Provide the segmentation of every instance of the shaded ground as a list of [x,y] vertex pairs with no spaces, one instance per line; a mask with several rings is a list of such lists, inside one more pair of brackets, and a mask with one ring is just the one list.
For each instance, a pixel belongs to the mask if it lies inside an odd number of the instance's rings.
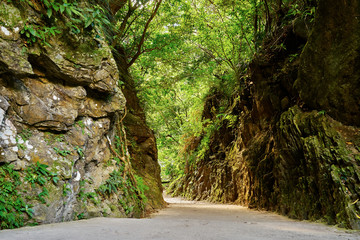
[[167,198],[166,201],[170,203],[169,207],[157,213],[146,219],[131,219],[97,218],[72,222],[68,222],[31,227],[27,227],[13,230],[4,230],[0,231],[0,240],[91,240],[106,239],[111,240],[115,239],[128,240],[158,239],[211,240],[230,239],[257,240],[274,239],[278,240],[285,239],[308,240],[312,239],[341,240],[349,240],[360,239],[360,232],[347,231],[327,226],[322,224],[291,220],[285,217],[270,213],[250,210],[240,206],[230,205],[220,205],[201,202],[196,202],[186,201],[176,198]]

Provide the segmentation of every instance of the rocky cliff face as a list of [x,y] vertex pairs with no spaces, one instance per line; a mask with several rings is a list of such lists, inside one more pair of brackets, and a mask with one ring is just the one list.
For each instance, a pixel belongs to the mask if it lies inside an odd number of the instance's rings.
[[[131,76],[126,68],[124,68],[124,60],[117,58],[118,68],[122,74],[120,78],[123,84],[122,92],[126,98],[126,114],[124,120],[124,124],[128,140],[127,143],[132,164],[136,173],[141,176],[148,187],[145,191],[145,194],[148,200],[147,206],[147,210],[151,212],[155,209],[165,207],[165,202],[162,196],[163,190],[160,177],[160,166],[157,161],[158,157],[157,152],[156,140],[153,132],[146,124],[146,119],[145,114],[138,98],[134,80]],[[116,53],[115,56],[120,57]]]
[[147,127],[144,113],[134,87],[134,81],[130,78],[124,79],[125,87],[123,91],[127,101],[126,105],[128,110],[127,114],[124,120],[124,124],[126,128],[126,131],[129,142],[128,146],[132,163],[137,174],[142,177],[149,188],[144,192],[149,201],[148,203],[149,211],[163,207],[165,203],[162,196],[163,189],[160,177],[160,167],[157,161],[157,151],[156,140],[153,131]]
[[[126,98],[118,86],[119,72],[117,64],[108,45],[99,36],[100,32],[94,31],[74,34],[60,18],[55,20],[58,28],[62,33],[47,38],[45,43],[31,41],[31,37],[36,36],[29,30],[30,26],[44,26],[40,12],[21,3],[8,3],[2,1],[0,11],[0,185],[2,193],[0,197],[2,216],[1,228],[21,226],[24,220],[35,223],[57,222],[92,216],[112,216],[117,217],[140,216],[144,209],[144,198],[138,188],[145,188],[139,178],[132,173],[133,166],[136,170],[142,166],[135,162],[131,163],[126,145],[126,135],[121,121],[125,113]],[[137,175],[150,176],[145,184],[152,186],[160,184],[159,172],[142,168],[137,171]],[[156,157],[156,146],[153,142],[154,159],[144,159],[145,163],[150,162],[154,169],[159,168]],[[162,202],[161,189],[152,189],[158,199],[150,200]]]
[[[250,65],[249,76],[242,79],[246,84],[233,99],[226,112],[227,116],[233,116],[236,121],[223,120],[210,138],[210,146],[203,158],[190,168],[182,183],[173,185],[174,191],[194,199],[208,199],[213,201],[238,203],[251,207],[275,211],[294,218],[305,219],[322,219],[329,223],[360,230],[360,155],[359,94],[360,88],[359,35],[359,1],[335,1],[320,1],[311,34],[307,40],[306,28],[302,28],[295,22],[276,33],[274,39],[266,42],[265,49]],[[217,107],[213,98],[206,103],[205,110]],[[216,119],[216,113],[204,113],[208,118]],[[283,42],[285,48],[275,47],[278,42]]]

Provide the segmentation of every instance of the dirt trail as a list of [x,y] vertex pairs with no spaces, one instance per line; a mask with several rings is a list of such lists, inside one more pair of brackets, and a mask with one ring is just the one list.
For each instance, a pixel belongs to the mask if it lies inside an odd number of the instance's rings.
[[72,222],[68,222],[31,227],[25,227],[20,229],[0,231],[0,240],[98,240],[102,239],[111,240],[115,239],[128,240],[167,239],[165,240],[216,240],[229,239],[234,240],[238,239],[245,240],[276,240],[285,240],[289,239],[296,240],[317,240],[321,239],[332,240],[352,240],[356,239],[360,240],[360,232],[347,231],[327,226],[322,224],[291,220],[285,217],[270,213],[250,210],[240,206],[230,205],[222,205],[199,202],[186,201],[176,198],[167,198],[166,201],[170,203],[169,207],[151,216],[151,218],[141,219],[96,218]]

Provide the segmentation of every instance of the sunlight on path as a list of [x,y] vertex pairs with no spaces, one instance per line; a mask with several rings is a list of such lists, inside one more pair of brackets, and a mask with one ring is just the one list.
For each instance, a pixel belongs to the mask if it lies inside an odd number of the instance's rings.
[[326,226],[322,224],[291,220],[282,216],[267,212],[254,211],[237,205],[229,205],[213,204],[204,202],[186,201],[179,198],[166,198],[164,199],[169,203],[169,207],[154,214],[150,218],[140,219],[97,218],[72,222],[45,225],[33,227],[29,227],[13,230],[4,230],[0,231],[0,240],[93,240],[104,239],[111,240],[116,239],[127,240],[158,239],[175,240],[179,239],[188,240],[217,240],[221,239],[264,240],[279,240],[283,239],[308,240],[317,240],[321,239],[328,240],[360,240],[360,233],[342,230],[332,227]]

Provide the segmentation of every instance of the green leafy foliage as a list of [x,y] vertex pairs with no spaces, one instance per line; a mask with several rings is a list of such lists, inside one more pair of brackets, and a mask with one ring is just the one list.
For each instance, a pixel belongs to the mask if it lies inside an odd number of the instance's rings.
[[111,26],[111,25],[106,14],[106,10],[98,4],[91,5],[87,6],[78,4],[78,1],[64,0],[57,1],[53,0],[41,0],[37,1],[25,0],[21,0],[24,2],[38,10],[42,14],[45,25],[36,25],[29,22],[25,23],[23,28],[20,32],[25,40],[25,44],[30,45],[36,43],[40,43],[41,45],[51,47],[49,39],[67,30],[63,26],[60,28],[54,24],[56,19],[66,19],[65,24],[70,30],[73,33],[77,34],[90,27],[94,28],[97,27],[100,29],[106,26]]
[[84,217],[85,214],[83,213],[81,213],[77,215],[77,218],[78,220],[85,219],[85,215]]
[[76,1],[72,2],[68,2],[67,0],[58,1],[52,0],[42,0],[42,2],[46,8],[46,13],[49,19],[50,18],[51,18],[53,14],[54,13],[58,13],[62,14],[65,13],[70,17],[74,15],[82,16],[82,15],[77,6],[77,2]]
[[24,144],[20,143],[19,144],[18,142],[17,147],[22,150],[26,150],[27,148]]
[[285,18],[289,18],[300,17],[304,19],[308,19],[311,23],[313,21],[315,13],[316,7],[313,5],[308,5],[300,3],[296,3],[289,6],[289,9],[285,17]]
[[54,134],[49,132],[45,132],[45,140],[47,143],[47,145],[53,145],[54,143],[61,142],[65,142],[66,139],[65,138],[64,134]]
[[71,154],[71,151],[70,151],[66,149],[60,149],[56,147],[53,148],[56,153],[64,157],[69,156],[67,155]]
[[99,197],[96,192],[87,192],[86,194],[85,192],[86,199],[88,199],[93,203],[96,205],[97,205],[101,202],[100,201]]
[[30,129],[26,129],[22,130],[19,134],[19,136],[24,140],[22,141],[27,141],[32,135],[32,133]]
[[86,127],[82,120],[80,120],[76,122],[75,125],[75,126],[79,126],[81,128],[82,132],[82,134],[85,134],[85,127]]
[[123,177],[121,172],[116,170],[111,173],[110,172],[110,177],[108,178],[104,184],[100,185],[97,191],[99,194],[105,196],[105,195],[109,196],[113,193],[117,193],[118,191],[118,189],[122,189],[124,185],[124,182]]
[[147,199],[144,193],[145,190],[148,190],[148,188],[140,176],[135,175],[136,185],[132,182],[131,178],[125,175],[120,170],[114,170],[110,175],[108,179],[96,189],[96,193],[103,197],[109,197],[113,194],[118,195],[118,200],[127,215],[134,211],[135,206],[141,210],[144,208]]
[[21,181],[19,173],[13,169],[13,165],[6,164],[0,167],[0,229],[11,228],[15,228],[20,227],[24,225],[24,219],[26,214],[30,218],[32,215],[33,211],[30,206],[27,205],[22,197],[18,192],[17,188],[21,185]]
[[[10,164],[5,164],[0,167],[0,229],[9,228],[16,228],[24,225],[24,220],[32,217],[34,212],[30,204],[25,201],[23,196],[20,194],[20,190],[23,184],[21,175],[18,171],[14,170],[14,166]],[[34,188],[37,186],[41,187],[41,192],[35,197],[42,203],[46,203],[45,198],[48,194],[48,191],[45,186],[48,181],[52,181],[55,185],[59,179],[57,174],[50,172],[47,165],[38,162],[35,164],[29,165],[25,170],[25,175],[23,179],[30,184]],[[32,199],[29,195],[27,198]]]
[[37,195],[37,199],[44,204],[46,203],[45,196],[46,198],[49,194],[48,189],[44,186],[47,182],[51,181],[55,184],[58,182],[59,178],[57,174],[52,172],[47,169],[48,165],[37,162],[36,164],[33,164],[26,168],[25,173],[26,171],[26,175],[24,179],[26,181],[32,185],[33,188],[37,185],[41,187],[42,191]]
[[32,45],[32,44],[36,42],[40,42],[42,45],[51,46],[48,41],[48,39],[52,36],[56,36],[54,35],[58,34],[62,32],[56,28],[58,27],[52,26],[54,27],[39,26],[27,23],[26,23],[20,33],[21,33],[26,40],[26,44]]
[[57,174],[48,170],[49,165],[43,164],[39,163],[41,162],[36,162],[36,164],[31,164],[26,170],[26,175],[25,180],[32,184],[39,184],[37,185],[43,186],[47,181],[51,181],[55,184],[58,182],[59,178]]
[[84,12],[83,18],[84,28],[99,26],[108,26],[111,24],[109,20],[108,20],[106,16],[106,12],[103,8],[98,5],[96,5],[92,8],[87,8],[85,14]]
[[137,187],[136,191],[138,191],[143,202],[144,205],[148,200],[144,193],[145,193],[145,191],[149,190],[149,188],[145,183],[142,177],[139,176],[135,174],[134,176],[136,181],[137,186],[135,187]]
[[[241,66],[246,65],[256,50],[255,41],[255,35],[252,23],[255,5],[247,2],[235,1],[230,5],[220,1],[170,1],[163,4],[151,29],[154,33],[144,45],[144,49],[154,49],[150,52],[145,52],[131,69],[135,79],[147,116],[148,123],[155,132],[159,151],[159,160],[162,167],[162,177],[166,179],[173,178],[178,174],[182,174],[187,161],[183,151],[193,140],[201,137],[203,132],[210,132],[210,129],[203,129],[204,125],[202,115],[204,101],[212,88],[222,89],[223,93],[230,96],[239,83],[236,81],[236,77],[242,70]],[[205,146],[207,140],[206,136],[201,145]]]
[[320,115],[325,115],[326,113],[326,111],[324,110],[319,111],[317,114]]
[[83,148],[79,147],[80,146],[76,146],[75,145],[74,150],[77,150],[75,151],[79,154],[80,158],[83,158],[84,156],[84,152]]
[[69,183],[64,183],[63,186],[63,196],[69,196],[67,195],[71,192],[71,188]]

